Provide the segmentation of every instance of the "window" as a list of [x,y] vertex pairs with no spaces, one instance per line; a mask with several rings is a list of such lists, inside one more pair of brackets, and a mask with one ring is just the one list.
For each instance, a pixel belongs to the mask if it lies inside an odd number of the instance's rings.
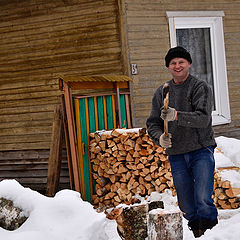
[[191,12],[167,12],[167,16],[169,20],[170,37],[171,47],[178,46],[182,46],[190,52],[193,62],[190,71],[191,74],[205,81],[211,86],[214,99],[213,110],[212,114],[213,118],[213,125],[225,124],[231,122],[227,81],[226,66],[222,20],[224,13],[221,11],[206,11],[202,12],[190,11]]

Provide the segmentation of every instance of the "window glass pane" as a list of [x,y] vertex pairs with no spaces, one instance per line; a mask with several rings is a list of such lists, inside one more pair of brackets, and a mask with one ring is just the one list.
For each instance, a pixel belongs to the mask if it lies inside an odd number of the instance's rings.
[[[190,69],[190,73],[197,78],[205,81],[211,86],[213,95],[214,96],[214,90],[213,73],[212,64],[211,45],[210,32],[210,28],[191,28],[187,29],[176,29],[177,45],[185,48],[191,53],[192,61],[192,65]],[[214,97],[213,98],[214,102],[213,106],[213,110],[216,109]]]

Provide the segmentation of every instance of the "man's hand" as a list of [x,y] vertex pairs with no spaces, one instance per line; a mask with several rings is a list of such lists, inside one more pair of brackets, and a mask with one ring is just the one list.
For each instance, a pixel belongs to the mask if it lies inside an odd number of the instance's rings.
[[161,112],[161,118],[166,121],[172,121],[176,120],[177,114],[177,112],[174,108],[168,107],[168,109],[164,110],[166,109],[162,109]]
[[164,132],[160,137],[159,141],[160,145],[164,148],[168,148],[172,147],[171,137],[171,133],[170,135],[169,133],[167,137],[165,134]]

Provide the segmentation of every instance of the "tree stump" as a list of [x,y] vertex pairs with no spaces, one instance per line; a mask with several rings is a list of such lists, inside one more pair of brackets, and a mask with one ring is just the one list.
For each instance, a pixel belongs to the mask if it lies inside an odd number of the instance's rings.
[[147,220],[146,216],[148,211],[148,206],[149,205],[146,204],[142,205],[131,207],[124,208],[122,213],[119,217],[118,221],[118,232],[121,238],[125,240],[141,240],[146,238],[147,236]]
[[27,219],[27,217],[23,215],[23,213],[21,209],[17,207],[14,206],[12,201],[4,198],[0,198],[0,227],[1,227],[7,230],[15,230],[21,226]]
[[142,240],[147,238],[148,231],[147,228],[147,220],[148,212],[153,209],[160,208],[164,208],[164,205],[162,201],[156,201],[140,205],[127,207],[118,209],[120,208],[113,209],[110,213],[105,213],[107,214],[107,218],[111,219],[115,219],[117,223],[117,229],[119,234],[122,239],[127,240]]
[[148,225],[148,240],[182,240],[183,238],[182,213],[178,211],[170,211],[158,209],[149,212]]

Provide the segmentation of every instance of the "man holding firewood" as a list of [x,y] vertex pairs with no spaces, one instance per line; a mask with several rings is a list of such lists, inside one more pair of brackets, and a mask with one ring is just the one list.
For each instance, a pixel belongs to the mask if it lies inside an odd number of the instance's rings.
[[168,155],[175,187],[177,194],[179,206],[184,216],[188,221],[188,225],[196,238],[202,236],[207,229],[210,229],[218,223],[217,216],[218,214],[212,198],[213,191],[215,162],[214,157],[214,149],[216,146],[212,125],[212,94],[211,89],[206,82],[197,79],[188,73],[192,62],[190,53],[182,47],[178,46],[170,49],[165,57],[166,66],[171,74],[173,78],[156,90],[152,100],[152,108],[151,113],[146,123],[148,133],[154,143],[163,147]]

